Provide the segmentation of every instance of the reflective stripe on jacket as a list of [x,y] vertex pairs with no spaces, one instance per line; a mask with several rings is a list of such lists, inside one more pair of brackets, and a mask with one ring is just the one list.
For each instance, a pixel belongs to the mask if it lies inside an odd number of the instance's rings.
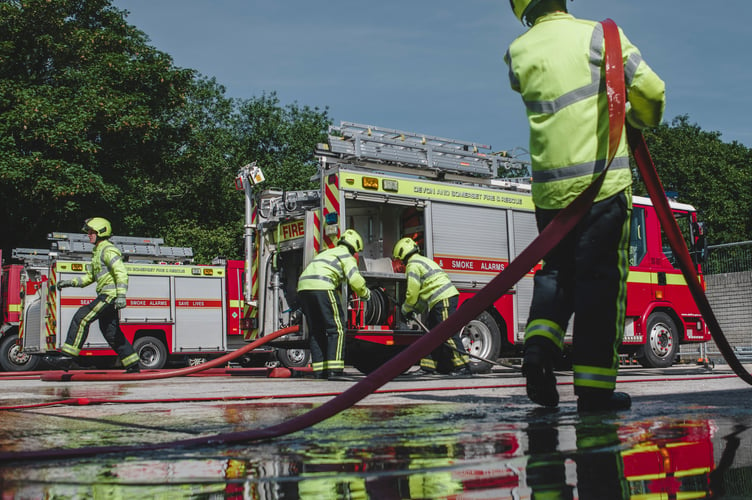
[[[529,148],[533,172],[532,194],[536,206],[545,209],[560,209],[569,204],[605,167],[608,154],[609,125],[604,70],[604,37],[601,23],[577,19],[567,13],[557,12],[539,17],[532,28],[512,42],[504,58],[509,68],[509,76],[512,89],[520,93],[526,108],[530,129]],[[620,31],[627,95],[627,121],[638,129],[659,125],[665,106],[665,84],[643,60],[638,49]],[[596,201],[610,197],[632,184],[625,131],[612,164]]]
[[358,270],[356,260],[344,245],[339,245],[319,253],[308,265],[299,278],[297,291],[310,290],[334,290],[338,288],[345,278],[352,289],[362,298],[370,299],[370,291],[367,287],[365,280]]
[[122,257],[120,250],[108,240],[100,240],[95,246],[92,255],[91,264],[87,270],[87,274],[82,277],[73,279],[75,286],[84,287],[94,282],[97,282],[96,291],[97,295],[105,295],[111,297],[126,296],[128,287],[128,275]]
[[402,313],[405,314],[414,311],[422,311],[425,305],[429,311],[436,303],[442,300],[459,294],[448,275],[432,260],[419,254],[415,254],[408,259],[406,266],[406,291],[405,300],[402,307]]

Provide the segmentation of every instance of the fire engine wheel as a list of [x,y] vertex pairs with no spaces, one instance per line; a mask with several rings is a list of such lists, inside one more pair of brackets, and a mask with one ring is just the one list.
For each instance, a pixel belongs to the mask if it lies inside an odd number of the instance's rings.
[[348,345],[346,349],[347,355],[347,362],[366,376],[381,366],[401,351],[404,347],[392,346],[387,346],[365,342],[355,342]]
[[649,318],[647,324],[647,336],[646,343],[637,352],[637,358],[639,362],[643,367],[652,368],[663,368],[671,366],[676,358],[679,347],[679,343],[677,339],[677,329],[673,320],[668,314],[661,312],[655,312]]
[[301,367],[306,367],[310,362],[311,357],[310,355],[310,351],[306,349],[276,349],[276,358],[283,366],[288,368]]
[[40,357],[31,355],[24,353],[16,343],[18,336],[15,334],[8,334],[0,342],[0,366],[5,371],[30,371],[35,369],[40,361]]
[[166,364],[168,355],[166,345],[160,340],[151,336],[144,336],[135,340],[133,346],[140,359],[140,367],[146,369],[162,369]]
[[[499,327],[492,315],[485,311],[466,325],[461,332],[460,337],[466,351],[471,354],[492,361],[496,361],[500,352],[501,342],[501,336]],[[493,365],[479,360],[476,358],[470,358],[470,362],[471,370],[475,373],[487,373],[491,371]]]

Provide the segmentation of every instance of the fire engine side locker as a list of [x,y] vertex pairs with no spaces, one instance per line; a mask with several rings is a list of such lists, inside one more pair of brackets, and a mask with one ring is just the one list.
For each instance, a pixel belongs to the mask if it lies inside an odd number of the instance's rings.
[[[56,318],[51,316],[49,308],[47,314],[49,318],[47,328],[52,329],[56,334],[54,348],[61,348],[66,339],[68,330],[75,314],[80,307],[88,304],[96,298],[96,282],[82,288],[72,287],[57,291],[55,296],[56,304],[54,310],[58,311]],[[135,276],[129,275],[129,294],[132,298],[134,291],[139,294],[137,302],[154,301],[163,302],[163,297],[169,297],[169,284],[167,280],[151,280],[148,287]],[[91,322],[86,342],[82,345],[82,350],[110,348],[99,327],[99,321]],[[82,277],[84,273],[72,271],[70,262],[57,261],[55,265],[58,282]],[[143,306],[139,305],[130,309],[126,308],[120,312],[121,323],[127,323],[129,318],[146,317]],[[168,303],[165,303],[167,311],[164,313],[163,322],[171,323]]]
[[[440,202],[430,202],[430,224],[432,228],[431,251],[434,259],[448,274],[457,287],[472,290],[479,290],[505,268],[508,263],[519,255],[538,234],[533,212]],[[533,293],[533,272],[520,279],[511,291],[513,304],[511,318],[503,318],[509,323],[503,336],[512,343],[523,341],[525,326]]]
[[227,310],[225,269],[220,266],[192,266],[127,265],[129,273],[128,307],[121,311],[121,326],[129,339],[136,335],[153,335],[160,330],[164,332],[168,354],[215,351],[222,352],[226,351]]
[[[522,253],[538,235],[538,230],[534,212],[527,212],[512,210],[508,212],[511,220],[509,227],[510,247],[513,251],[512,261]],[[524,342],[525,329],[533,296],[534,280],[534,272],[540,266],[540,262],[535,269],[529,271],[527,275],[519,281],[515,287],[515,314],[513,327],[516,333],[515,343],[520,344]]]
[[212,271],[214,277],[210,278],[206,275],[198,279],[194,277],[174,277],[175,303],[175,331],[180,333],[180,343],[174,342],[174,352],[181,352],[214,350],[218,352],[225,352],[225,339],[227,311],[227,302],[225,296],[224,270],[220,268],[199,268],[202,273]]
[[[151,264],[126,264],[129,274],[128,307],[120,311],[121,327],[129,340],[133,341],[136,335],[149,335],[159,338],[164,333],[168,354],[213,351],[222,352],[226,350],[225,334],[226,330],[227,304],[225,293],[225,269],[218,266],[171,266]],[[35,347],[44,351],[46,332],[48,328],[56,333],[54,348],[60,348],[65,341],[69,326],[78,308],[87,304],[96,297],[96,283],[83,288],[66,288],[57,292],[55,297],[57,317],[49,312],[37,320],[40,326],[37,347],[33,335],[24,337],[24,347],[36,352]],[[109,345],[104,338],[97,321],[90,324],[89,334],[82,349],[109,349]],[[57,281],[82,276],[82,271],[72,271],[70,262],[56,262]],[[49,290],[44,286],[39,305],[47,303]]]
[[[129,287],[127,297],[128,307],[120,311],[121,328],[128,331],[131,324],[151,324],[154,328],[164,332],[166,338],[171,339],[173,331],[174,316],[170,306],[171,285],[169,276],[157,276],[148,272],[155,266],[137,265],[139,266],[127,265],[129,276]],[[60,348],[65,341],[70,324],[76,312],[80,307],[89,303],[96,298],[96,284],[94,283],[84,288],[67,288],[57,292],[57,305],[56,309],[59,313],[57,320],[55,347]],[[90,324],[89,334],[82,349],[109,349],[109,344],[105,341],[97,320]],[[72,272],[71,263],[59,261],[55,263],[58,281],[71,279],[82,276],[82,272]]]

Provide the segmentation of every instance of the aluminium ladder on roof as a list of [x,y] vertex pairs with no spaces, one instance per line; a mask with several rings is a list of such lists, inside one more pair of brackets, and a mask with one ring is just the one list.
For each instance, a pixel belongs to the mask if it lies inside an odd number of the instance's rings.
[[490,146],[473,142],[463,141],[347,122],[342,122],[339,127],[331,127],[327,144],[320,144],[317,148],[317,153],[325,155],[333,155],[343,159],[366,161],[385,164],[414,167],[418,169],[455,173],[486,178],[496,178],[500,167],[509,168],[515,161],[504,153],[493,153]]
[[[160,238],[118,236],[114,236],[109,239],[122,253],[127,260],[132,262],[142,260],[166,262],[190,262],[193,258],[192,247],[171,247],[162,245],[164,241]],[[90,242],[87,234],[54,232],[47,235],[51,242],[52,250],[60,255],[82,258],[91,254],[94,246]]]
[[45,265],[49,260],[49,255],[50,251],[46,249],[22,248],[14,248],[12,251],[12,258],[23,262],[26,264],[38,266],[41,265]]

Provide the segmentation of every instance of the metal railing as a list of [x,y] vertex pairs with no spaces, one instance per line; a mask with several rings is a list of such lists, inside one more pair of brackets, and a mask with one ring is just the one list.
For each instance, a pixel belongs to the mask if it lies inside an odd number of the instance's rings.
[[708,257],[706,262],[703,267],[704,274],[708,275],[713,274],[740,272],[752,270],[752,241],[745,241],[741,242],[715,245],[708,246]]

